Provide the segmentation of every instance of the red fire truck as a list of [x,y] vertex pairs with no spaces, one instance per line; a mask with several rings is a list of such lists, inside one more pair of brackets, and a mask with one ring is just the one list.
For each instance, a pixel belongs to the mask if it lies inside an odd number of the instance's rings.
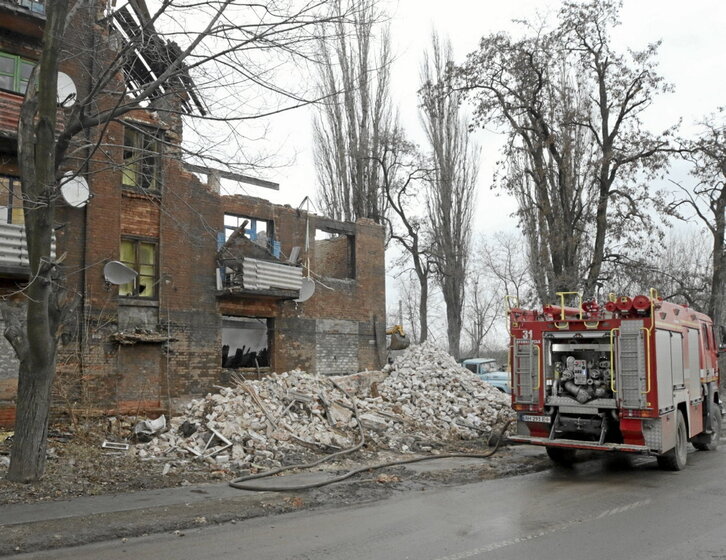
[[[511,440],[546,446],[549,457],[558,464],[571,464],[577,449],[628,452],[655,455],[661,468],[679,471],[686,466],[688,441],[701,451],[717,448],[721,427],[721,413],[719,393],[718,349],[711,319],[704,314],[683,306],[665,302],[652,289],[649,296],[619,297],[611,294],[607,303],[583,302],[579,294],[559,292],[560,305],[546,305],[540,310],[524,310],[515,302],[509,305],[510,351],[510,370],[512,377],[512,404],[517,413],[517,433]],[[566,296],[575,299],[578,307],[566,307]]]

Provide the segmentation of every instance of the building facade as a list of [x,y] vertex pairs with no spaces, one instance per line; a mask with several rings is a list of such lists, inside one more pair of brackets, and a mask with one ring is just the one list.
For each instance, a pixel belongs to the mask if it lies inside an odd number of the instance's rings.
[[[222,195],[221,181],[251,181],[274,189],[277,185],[230,173],[184,164],[181,151],[182,133],[181,113],[204,108],[187,81],[186,88],[88,131],[65,166],[92,195],[85,205],[70,197],[57,199],[54,252],[62,263],[69,303],[74,309],[62,332],[54,391],[56,413],[168,411],[190,396],[202,394],[240,374],[247,376],[298,368],[322,374],[336,374],[381,368],[385,344],[384,229],[365,218],[355,223],[337,222],[308,212],[304,206],[276,205],[260,198]],[[27,80],[40,55],[45,18],[43,1],[0,0],[0,287],[4,307],[23,307],[23,286],[30,276],[25,248],[20,174],[17,159],[17,122]],[[133,1],[122,14],[108,12],[103,4],[80,10],[60,68],[72,82],[79,99],[93,90],[95,76],[113,52],[98,45],[114,45],[119,26],[144,19],[143,3]],[[4,339],[0,340],[0,425],[12,424],[18,367],[12,348]],[[59,100],[59,129],[73,116],[72,100]],[[98,104],[115,102],[98,95]],[[125,78],[120,72],[117,87],[123,87]]]

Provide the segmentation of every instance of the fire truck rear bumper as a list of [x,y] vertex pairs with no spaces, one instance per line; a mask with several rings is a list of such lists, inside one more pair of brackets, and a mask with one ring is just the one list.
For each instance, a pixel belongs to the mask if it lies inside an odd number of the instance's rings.
[[568,439],[551,439],[544,437],[538,437],[519,435],[513,435],[508,438],[510,441],[535,445],[554,447],[571,448],[600,451],[615,451],[637,453],[652,453],[652,451],[648,446],[642,445],[607,443],[599,444],[599,443]]

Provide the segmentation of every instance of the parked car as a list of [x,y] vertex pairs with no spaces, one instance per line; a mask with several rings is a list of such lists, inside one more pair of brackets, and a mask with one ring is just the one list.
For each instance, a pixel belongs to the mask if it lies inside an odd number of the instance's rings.
[[491,358],[471,358],[461,361],[462,365],[477,375],[490,372],[499,371],[500,369],[495,359]]
[[462,361],[462,365],[477,375],[479,378],[495,387],[504,393],[511,394],[511,386],[508,372],[501,371],[495,359],[489,358],[470,358]]
[[511,387],[509,373],[502,371],[495,371],[486,373],[478,374],[479,378],[507,394],[511,394]]

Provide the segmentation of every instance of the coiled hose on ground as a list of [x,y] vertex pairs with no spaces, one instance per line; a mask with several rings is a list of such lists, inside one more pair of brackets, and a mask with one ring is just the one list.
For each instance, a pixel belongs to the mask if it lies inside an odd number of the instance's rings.
[[484,453],[449,453],[432,456],[424,456],[392,461],[370,466],[364,466],[349,471],[341,475],[323,481],[295,486],[257,486],[246,483],[249,481],[266,478],[294,469],[310,469],[332,459],[353,453],[361,448],[365,443],[365,434],[359,416],[356,401],[343,389],[335,381],[331,380],[334,386],[348,397],[353,404],[353,409],[360,435],[360,442],[348,449],[333,453],[311,463],[291,465],[255,474],[248,475],[234,479],[229,482],[229,486],[242,490],[279,492],[297,491],[317,488],[343,481],[359,473],[389,467],[447,458],[488,458],[495,454],[499,448],[504,434],[513,420],[507,421],[501,430],[493,448]]

